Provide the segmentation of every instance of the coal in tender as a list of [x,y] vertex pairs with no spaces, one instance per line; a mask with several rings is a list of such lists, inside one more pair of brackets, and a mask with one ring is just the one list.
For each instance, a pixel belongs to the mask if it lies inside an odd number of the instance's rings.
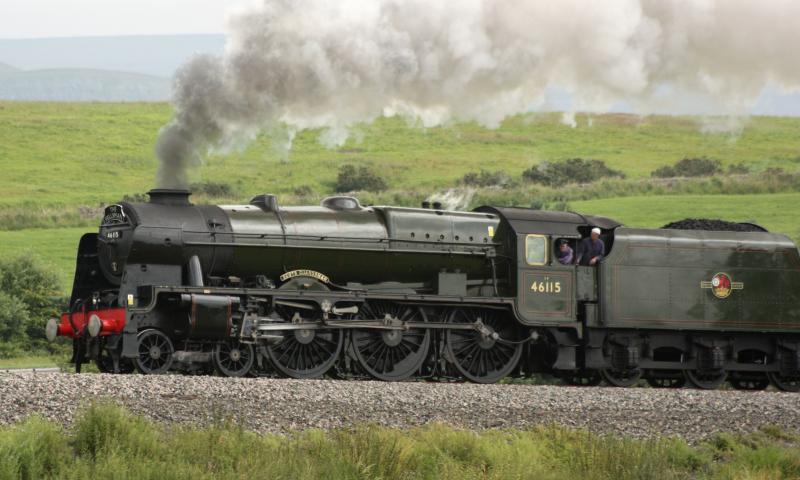
[[660,228],[665,229],[694,230],[721,231],[746,232],[764,232],[767,230],[757,225],[749,223],[739,223],[726,221],[718,219],[694,219],[690,218],[670,223]]

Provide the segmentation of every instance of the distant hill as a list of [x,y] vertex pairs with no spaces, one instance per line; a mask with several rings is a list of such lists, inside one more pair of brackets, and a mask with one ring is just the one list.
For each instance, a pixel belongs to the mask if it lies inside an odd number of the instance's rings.
[[0,62],[25,70],[62,69],[81,69],[104,70],[132,72],[160,77],[170,77],[181,64],[193,55],[205,53],[222,53],[226,36],[218,34],[191,35],[114,36],[104,37],[82,37],[27,39],[0,39]]
[[10,65],[0,62],[0,74],[5,73],[18,71],[18,69]]
[[163,101],[170,98],[170,80],[166,78],[127,72],[86,69],[55,69],[27,71],[14,69],[5,65],[0,65],[0,100],[59,101],[93,101],[116,102],[149,101]]
[[177,68],[191,57],[198,54],[218,54],[224,50],[225,35],[157,35],[150,36],[88,37],[29,39],[0,39],[0,100],[129,102],[134,101],[165,101],[170,99],[170,79]]

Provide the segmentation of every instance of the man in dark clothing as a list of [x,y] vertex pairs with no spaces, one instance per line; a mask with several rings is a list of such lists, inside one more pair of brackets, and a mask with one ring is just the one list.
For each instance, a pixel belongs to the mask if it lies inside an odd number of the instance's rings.
[[605,252],[604,242],[600,238],[601,230],[598,228],[593,228],[591,232],[591,236],[583,239],[580,244],[578,250],[578,255],[577,260],[579,265],[586,266],[595,266],[603,259]]
[[573,263],[574,256],[572,248],[568,244],[567,240],[561,240],[559,243],[559,249],[557,255],[557,259],[561,264],[565,265],[569,265]]

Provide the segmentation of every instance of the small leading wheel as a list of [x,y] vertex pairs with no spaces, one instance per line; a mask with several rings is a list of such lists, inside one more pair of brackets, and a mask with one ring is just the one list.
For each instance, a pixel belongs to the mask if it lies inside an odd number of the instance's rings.
[[103,347],[98,353],[98,357],[94,359],[96,366],[101,373],[105,373],[116,374],[114,373],[127,374],[132,373],[135,369],[134,362],[126,358],[120,358],[118,363],[119,371],[115,373],[113,359],[107,348]]
[[572,370],[570,371],[564,371],[560,373],[560,378],[565,384],[575,386],[597,386],[602,382],[602,378],[599,372],[591,370]]
[[660,371],[647,376],[646,380],[649,385],[654,388],[673,388],[675,389],[684,387],[686,383],[686,378],[682,371]]
[[634,368],[625,370],[605,369],[601,370],[602,377],[610,385],[618,387],[630,387],[636,384],[642,377],[643,373],[641,369]]
[[790,392],[800,392],[800,377],[796,376],[791,377],[782,375],[778,372],[768,372],[768,377],[774,386],[780,390]]
[[216,344],[212,352],[212,363],[216,371],[221,375],[228,377],[241,377],[247,375],[253,366],[255,358],[255,351],[252,344],[246,343],[242,343],[236,340],[228,340]]
[[447,330],[445,336],[447,354],[457,370],[467,379],[476,383],[494,383],[506,376],[516,367],[522,354],[523,346],[519,339],[518,329],[505,312],[472,308],[459,308],[452,311],[448,317],[448,323],[463,323],[483,326],[483,331],[471,330]]
[[165,334],[158,330],[152,329],[147,329],[139,333],[138,338],[138,355],[134,362],[136,367],[142,374],[161,374],[168,371],[173,362],[174,347],[171,341]]
[[712,390],[717,388],[725,382],[727,378],[727,372],[724,370],[712,370],[708,371],[690,370],[685,370],[684,372],[690,384],[697,388],[701,389]]
[[[351,332],[352,350],[359,364],[368,374],[377,379],[385,381],[399,381],[407,379],[419,370],[427,355],[430,344],[430,330],[415,328],[405,330],[358,329]],[[361,309],[359,316],[368,319],[387,319],[418,323],[427,321],[424,311],[420,307],[376,301],[365,304]]]

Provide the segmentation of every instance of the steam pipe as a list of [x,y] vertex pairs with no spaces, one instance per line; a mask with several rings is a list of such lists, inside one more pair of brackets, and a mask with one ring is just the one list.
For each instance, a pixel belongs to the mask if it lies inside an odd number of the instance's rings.
[[189,260],[188,265],[189,286],[194,287],[203,287],[204,285],[202,269],[199,259],[197,255],[193,255]]

